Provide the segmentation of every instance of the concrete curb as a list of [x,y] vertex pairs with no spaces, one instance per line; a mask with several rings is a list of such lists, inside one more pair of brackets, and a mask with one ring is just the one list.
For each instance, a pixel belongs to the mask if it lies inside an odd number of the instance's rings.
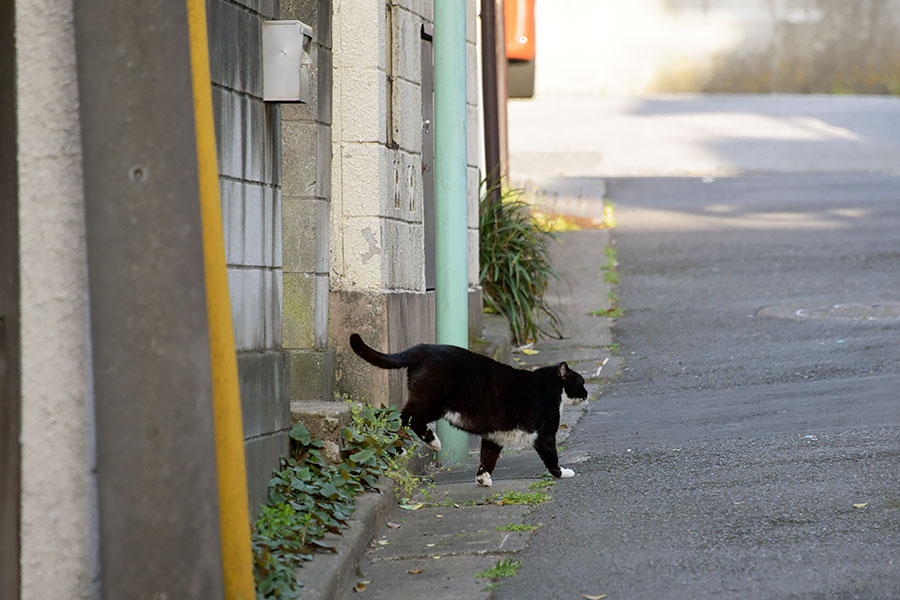
[[318,553],[311,562],[295,571],[303,584],[298,598],[314,600],[330,600],[345,597],[348,590],[352,588],[351,582],[356,576],[356,568],[365,554],[369,541],[375,536],[378,529],[396,508],[394,483],[389,479],[380,479],[377,488],[380,492],[366,492],[357,499],[356,509],[347,529],[340,535],[329,534],[324,541],[334,544],[337,553]]

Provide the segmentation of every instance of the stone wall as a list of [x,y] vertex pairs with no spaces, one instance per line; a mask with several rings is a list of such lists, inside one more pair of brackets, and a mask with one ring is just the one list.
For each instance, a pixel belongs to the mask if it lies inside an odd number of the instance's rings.
[[278,457],[287,453],[289,423],[289,364],[282,346],[282,297],[283,293],[281,155],[281,105],[262,101],[261,33],[263,20],[278,18],[278,0],[207,0],[213,102],[228,275],[238,362],[250,506],[253,515],[265,497],[271,472],[278,466]]
[[537,2],[537,93],[579,92],[608,93],[679,92],[900,93],[900,40],[895,34],[900,24],[900,0],[632,0],[626,3],[597,2],[593,0],[569,0],[565,3]]

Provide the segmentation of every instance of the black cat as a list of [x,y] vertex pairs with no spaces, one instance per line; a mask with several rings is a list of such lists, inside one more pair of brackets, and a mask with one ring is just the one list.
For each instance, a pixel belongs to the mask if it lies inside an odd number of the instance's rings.
[[442,445],[427,424],[442,418],[458,428],[482,436],[481,461],[476,480],[479,485],[488,486],[492,484],[491,476],[503,446],[532,444],[551,474],[556,477],[573,477],[574,471],[559,467],[555,438],[559,425],[563,390],[569,398],[587,398],[583,376],[570,369],[565,362],[531,371],[516,369],[470,351],[450,345],[420,344],[394,354],[383,354],[366,345],[358,334],[351,334],[350,345],[357,354],[372,365],[385,369],[408,368],[407,377],[409,399],[401,411],[403,424],[410,427],[426,445],[437,451]]

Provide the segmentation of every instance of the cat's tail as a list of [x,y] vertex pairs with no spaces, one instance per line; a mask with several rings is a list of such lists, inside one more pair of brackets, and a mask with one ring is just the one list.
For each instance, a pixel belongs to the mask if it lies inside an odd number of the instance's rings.
[[395,354],[388,354],[382,353],[368,346],[357,333],[353,333],[350,337],[350,344],[355,353],[368,362],[373,365],[385,369],[394,369],[408,366],[409,362],[405,358],[403,352]]

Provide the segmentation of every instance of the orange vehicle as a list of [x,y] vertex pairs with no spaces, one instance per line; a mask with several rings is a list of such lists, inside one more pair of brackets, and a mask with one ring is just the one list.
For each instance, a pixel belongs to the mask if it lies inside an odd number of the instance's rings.
[[535,0],[504,0],[504,15],[506,54],[508,62],[508,89],[509,97],[518,98],[531,98],[534,94],[535,62],[536,51],[535,42]]

